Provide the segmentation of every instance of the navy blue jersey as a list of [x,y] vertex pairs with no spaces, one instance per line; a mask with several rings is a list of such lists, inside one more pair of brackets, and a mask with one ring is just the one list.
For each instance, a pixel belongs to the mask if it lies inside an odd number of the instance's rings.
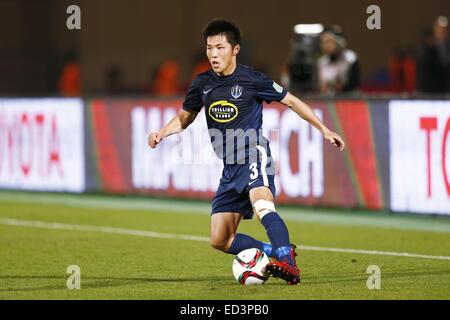
[[[268,141],[262,135],[262,102],[281,101],[286,95],[288,91],[279,85],[266,75],[247,66],[237,64],[235,71],[229,76],[219,76],[211,69],[198,75],[194,80],[190,87],[183,104],[183,110],[198,112],[205,106],[207,124],[214,149],[220,158],[226,160],[226,164],[233,163],[248,163],[251,152],[257,153],[256,146],[262,144],[266,144],[268,150]],[[233,140],[232,148],[226,143]],[[234,155],[231,163],[229,155]],[[256,141],[252,136],[256,132]],[[217,136],[220,132],[221,137]]]

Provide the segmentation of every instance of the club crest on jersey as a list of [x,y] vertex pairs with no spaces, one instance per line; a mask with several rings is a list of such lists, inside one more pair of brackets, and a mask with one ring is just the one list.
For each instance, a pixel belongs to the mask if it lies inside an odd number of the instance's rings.
[[234,99],[235,99],[239,98],[242,94],[242,87],[238,86],[240,85],[236,85],[231,88],[231,94]]
[[208,113],[211,118],[215,121],[220,123],[224,123],[229,122],[233,120],[237,117],[238,113],[238,108],[233,104],[225,100],[221,100],[215,102],[211,104],[208,110]]

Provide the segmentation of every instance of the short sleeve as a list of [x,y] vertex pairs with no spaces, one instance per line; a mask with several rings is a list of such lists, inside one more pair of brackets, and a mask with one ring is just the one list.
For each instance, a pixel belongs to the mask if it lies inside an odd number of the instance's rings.
[[200,81],[198,77],[196,77],[193,81],[189,88],[188,92],[183,103],[183,109],[187,111],[193,111],[198,112],[202,109],[203,105],[200,86]]
[[278,84],[265,74],[261,73],[256,73],[256,82],[257,96],[268,103],[272,101],[282,101],[287,94],[287,90]]

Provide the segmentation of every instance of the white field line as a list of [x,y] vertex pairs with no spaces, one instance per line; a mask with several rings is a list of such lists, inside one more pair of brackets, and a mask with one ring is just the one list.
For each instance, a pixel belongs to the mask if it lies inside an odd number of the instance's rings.
[[[39,203],[51,205],[61,205],[79,208],[87,208],[102,209],[115,210],[155,210],[168,211],[179,214],[193,214],[210,215],[210,204],[206,203],[195,203],[165,200],[159,199],[142,199],[94,196],[89,195],[87,196],[38,193],[13,193],[5,192],[0,190],[0,200],[11,201],[19,201],[25,203]],[[302,208],[297,209],[289,208],[283,208],[280,215],[288,221],[295,221],[328,225],[383,228],[424,232],[450,233],[450,228],[449,219],[443,220],[429,217],[413,215],[407,216],[408,215],[398,216],[394,215],[388,216],[379,216],[376,214],[370,214],[358,215],[341,213],[335,214],[319,210]]]
[[450,260],[450,256],[438,256],[418,254],[401,252],[391,252],[372,250],[364,250],[356,249],[340,248],[320,247],[314,246],[302,245],[299,247],[303,250],[318,251],[334,252],[353,253],[360,254],[375,255],[394,256],[401,257],[422,258],[427,259]]
[[[47,222],[31,220],[24,220],[5,218],[0,218],[0,224],[4,225],[50,229],[62,230],[81,231],[100,232],[104,233],[119,234],[138,236],[153,238],[158,238],[173,239],[209,242],[209,238],[200,236],[153,232],[149,231],[130,229],[111,227],[94,226],[73,224],[69,224],[53,222]],[[312,251],[335,252],[374,255],[391,256],[428,259],[446,260],[450,260],[450,256],[439,256],[397,252],[390,252],[371,250],[366,250],[342,248],[334,248],[302,245],[298,245],[299,250]]]

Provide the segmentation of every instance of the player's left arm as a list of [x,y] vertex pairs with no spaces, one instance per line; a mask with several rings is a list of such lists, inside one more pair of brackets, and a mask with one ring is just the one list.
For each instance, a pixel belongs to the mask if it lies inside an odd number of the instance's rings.
[[337,147],[342,151],[345,147],[345,143],[340,135],[328,129],[320,120],[310,107],[292,94],[288,92],[284,98],[280,102],[287,106],[291,109],[303,119],[308,122],[316,128],[323,134],[324,138]]

